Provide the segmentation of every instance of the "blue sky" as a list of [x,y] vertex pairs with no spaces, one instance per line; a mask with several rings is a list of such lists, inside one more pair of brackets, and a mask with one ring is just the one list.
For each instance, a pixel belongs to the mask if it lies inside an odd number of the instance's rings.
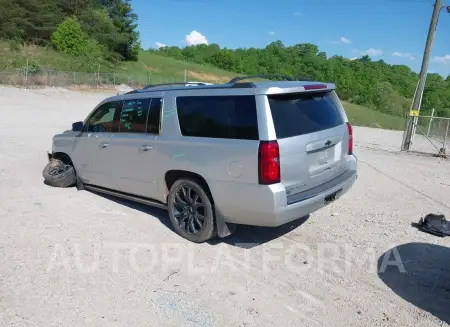
[[[156,47],[157,43],[168,45],[184,46],[188,35],[188,41],[215,43],[227,48],[248,47],[263,47],[272,41],[280,40],[286,45],[309,42],[317,45],[330,56],[336,54],[351,58],[361,56],[361,53],[367,53],[375,60],[382,59],[389,63],[409,65],[414,71],[419,71],[434,0],[269,0],[132,0],[133,8],[139,16],[139,27],[143,48]],[[450,30],[450,14],[443,10],[440,17],[432,54],[429,70],[447,76],[450,72],[450,43],[445,32]]]

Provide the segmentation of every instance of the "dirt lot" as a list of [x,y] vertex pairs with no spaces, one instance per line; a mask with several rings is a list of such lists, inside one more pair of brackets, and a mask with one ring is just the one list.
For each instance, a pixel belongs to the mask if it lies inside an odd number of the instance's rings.
[[443,213],[450,219],[450,162],[441,159],[395,153],[400,145],[401,133],[355,127],[356,151],[359,161],[359,178],[351,191],[337,202],[294,224],[276,229],[240,227],[234,236],[225,240],[198,245],[190,244],[170,230],[166,214],[162,211],[104,197],[85,191],[52,188],[44,185],[41,174],[53,134],[70,128],[72,122],[83,118],[103,96],[97,93],[78,93],[61,90],[32,91],[0,87],[0,217],[0,326],[291,326],[416,326],[441,326],[450,324],[450,239],[440,238],[419,232],[410,225],[428,212]]

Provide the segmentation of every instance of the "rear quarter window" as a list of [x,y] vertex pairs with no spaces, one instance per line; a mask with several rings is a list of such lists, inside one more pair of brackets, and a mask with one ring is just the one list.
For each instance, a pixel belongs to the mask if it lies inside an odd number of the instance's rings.
[[268,96],[269,103],[276,133],[278,138],[284,138],[308,134],[332,128],[343,124],[344,122],[340,109],[331,92],[325,92],[297,93],[293,94],[273,95]]
[[259,140],[255,96],[184,96],[176,99],[178,117],[182,135],[187,136],[213,138]]

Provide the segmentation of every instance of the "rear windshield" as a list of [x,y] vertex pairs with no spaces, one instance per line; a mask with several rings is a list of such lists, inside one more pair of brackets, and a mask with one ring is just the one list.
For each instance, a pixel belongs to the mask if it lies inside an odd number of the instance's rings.
[[344,123],[343,118],[340,112],[338,105],[335,101],[331,92],[325,92],[301,93],[282,95],[270,95],[268,97],[277,138],[284,138],[302,135],[320,131],[338,126]]

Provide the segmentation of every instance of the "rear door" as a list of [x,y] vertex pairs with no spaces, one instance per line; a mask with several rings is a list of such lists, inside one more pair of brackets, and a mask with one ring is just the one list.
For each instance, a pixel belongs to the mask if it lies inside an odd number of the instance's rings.
[[340,103],[334,91],[327,90],[318,92],[306,92],[293,94],[273,95],[268,96],[271,112],[280,150],[281,180],[285,187],[288,195],[298,193],[315,187],[334,179],[345,171],[345,157],[348,152],[348,133],[346,123],[346,118]]

